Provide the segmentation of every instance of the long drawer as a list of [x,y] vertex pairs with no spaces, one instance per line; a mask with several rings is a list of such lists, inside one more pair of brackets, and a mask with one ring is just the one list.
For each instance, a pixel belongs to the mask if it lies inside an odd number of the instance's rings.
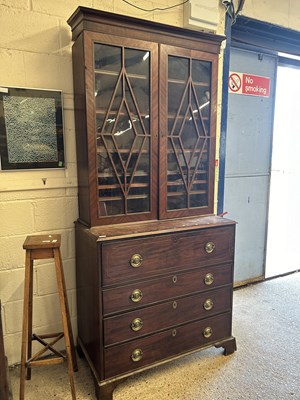
[[226,264],[224,265],[206,267],[191,271],[176,274],[163,277],[122,286],[116,288],[103,290],[103,312],[105,316],[118,312],[135,309],[148,305],[191,294],[208,290],[232,283],[232,264]]
[[102,244],[102,278],[104,286],[111,285],[117,283],[135,280],[140,280],[158,274],[165,274],[169,272],[194,268],[233,260],[234,236],[234,226],[228,226],[216,229],[210,228],[197,231],[167,234],[153,237],[130,239]]
[[170,301],[157,305],[151,306],[112,317],[104,319],[104,342],[105,346],[128,340],[132,340],[144,335],[154,333],[155,331],[164,330],[182,324],[225,312],[231,310],[232,286],[212,290],[211,291]]
[[231,314],[227,313],[195,322],[173,329],[158,333],[151,336],[138,339],[134,341],[104,349],[105,375],[105,379],[146,366],[159,361],[200,347],[210,343],[218,341],[231,335]]

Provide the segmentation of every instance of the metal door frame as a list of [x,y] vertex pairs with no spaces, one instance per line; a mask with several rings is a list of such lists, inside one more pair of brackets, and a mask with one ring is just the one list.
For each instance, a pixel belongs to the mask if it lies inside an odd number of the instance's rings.
[[228,94],[228,81],[229,75],[230,53],[231,47],[234,47],[246,50],[254,51],[277,56],[279,62],[283,58],[278,56],[278,52],[300,56],[300,32],[261,21],[242,16],[238,17],[234,25],[232,25],[232,19],[226,14],[225,28],[226,42],[226,46],[224,50],[223,67],[222,111],[221,116],[220,146],[219,157],[219,173],[217,213],[221,215],[224,211],[224,193],[225,171],[226,140],[227,132]]

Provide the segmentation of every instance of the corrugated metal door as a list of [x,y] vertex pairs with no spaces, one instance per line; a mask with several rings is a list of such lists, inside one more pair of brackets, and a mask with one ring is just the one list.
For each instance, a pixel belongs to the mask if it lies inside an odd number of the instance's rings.
[[264,276],[269,187],[273,116],[275,80],[277,62],[277,58],[272,56],[255,52],[232,48],[230,58],[230,71],[250,74],[267,77],[271,79],[270,93],[269,97],[238,94],[229,94],[225,173],[224,211],[228,211],[228,216],[238,222],[237,229],[235,263],[235,283],[244,283]]

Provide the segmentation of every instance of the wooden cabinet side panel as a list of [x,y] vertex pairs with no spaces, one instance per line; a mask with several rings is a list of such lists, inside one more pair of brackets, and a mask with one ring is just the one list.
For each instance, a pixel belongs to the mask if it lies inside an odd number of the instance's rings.
[[103,334],[101,329],[102,311],[102,300],[100,294],[100,273],[98,263],[98,247],[97,242],[93,236],[88,233],[88,230],[81,228],[77,223],[76,230],[76,269],[77,291],[78,335],[91,361],[99,379],[103,379],[103,368],[102,352]]
[[87,223],[90,223],[90,203],[89,184],[88,186],[89,178],[88,162],[87,139],[86,109],[85,86],[84,50],[83,39],[83,34],[81,34],[74,44],[72,49],[73,65],[74,104],[75,116],[76,145],[77,161],[78,190],[79,208],[79,215],[80,219]]

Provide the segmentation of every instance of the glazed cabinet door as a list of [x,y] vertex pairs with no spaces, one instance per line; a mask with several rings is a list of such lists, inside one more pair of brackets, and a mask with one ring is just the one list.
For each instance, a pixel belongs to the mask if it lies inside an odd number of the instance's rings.
[[143,41],[87,32],[85,38],[86,88],[86,101],[88,128],[88,140],[89,162],[90,208],[92,224],[107,224],[134,221],[157,218],[157,139],[158,135],[157,120],[157,64],[157,44]]
[[160,62],[160,171],[160,218],[169,218],[208,214],[213,214],[214,203],[215,132],[216,126],[217,64],[218,60],[217,55],[165,45],[161,45]]

